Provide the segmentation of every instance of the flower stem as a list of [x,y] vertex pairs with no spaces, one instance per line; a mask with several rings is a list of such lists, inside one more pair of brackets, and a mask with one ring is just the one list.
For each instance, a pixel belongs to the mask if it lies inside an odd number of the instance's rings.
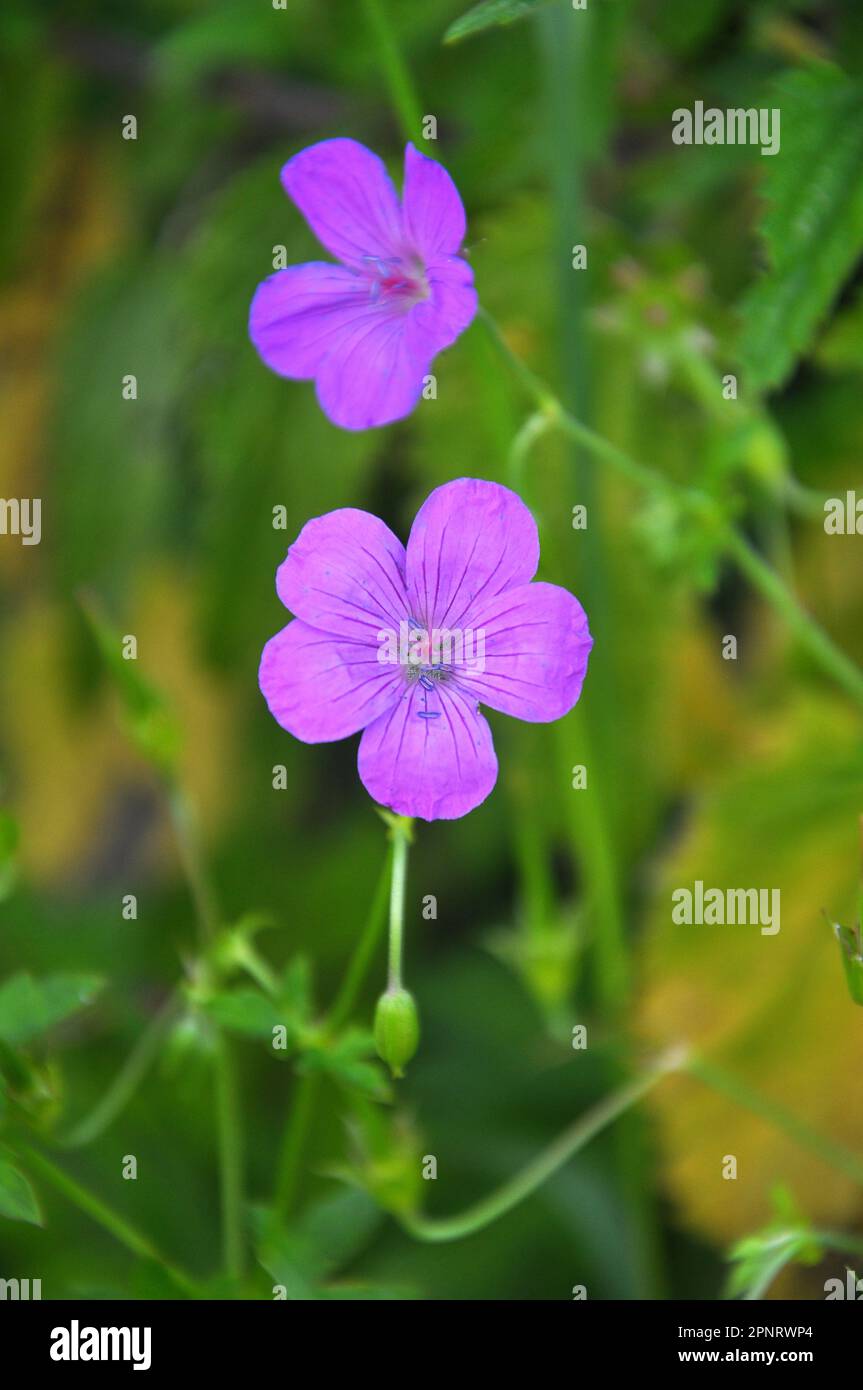
[[422,112],[409,70],[402,56],[386,5],[386,0],[362,0],[367,21],[375,41],[382,71],[393,107],[398,117],[405,139],[410,142],[421,138],[422,124]]
[[[734,527],[725,524],[721,536],[725,552],[741,572],[783,619],[822,670],[838,683],[858,704],[863,705],[863,673],[800,605],[783,581]],[[500,351],[539,406],[548,413],[561,431],[631,482],[656,495],[671,496],[688,506],[699,499],[655,470],[643,464],[575,418],[540,379],[513,353],[493,319],[483,310],[480,316]]]
[[22,1162],[28,1170],[48,1183],[105,1230],[134,1255],[158,1263],[183,1291],[193,1296],[197,1295],[197,1287],[192,1279],[168,1261],[148,1238],[45,1156],[30,1148],[20,1150]]
[[409,822],[406,829],[396,827],[393,831],[393,852],[389,915],[388,984],[388,988],[392,991],[402,988],[402,964],[404,908],[408,851],[410,840]]
[[417,1239],[428,1242],[443,1242],[460,1239],[481,1230],[511,1210],[534,1192],[594,1137],[638,1102],[669,1074],[681,1070],[686,1062],[686,1048],[675,1047],[661,1057],[638,1077],[622,1086],[574,1122],[549,1146],[512,1178],[487,1197],[455,1216],[444,1218],[433,1218],[411,1213],[398,1217],[404,1229]]

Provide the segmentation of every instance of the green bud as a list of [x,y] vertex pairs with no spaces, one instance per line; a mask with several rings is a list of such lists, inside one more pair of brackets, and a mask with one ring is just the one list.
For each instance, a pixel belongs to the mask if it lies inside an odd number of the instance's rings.
[[375,1013],[374,1030],[375,1043],[379,1055],[390,1067],[393,1077],[401,1077],[405,1066],[416,1052],[420,1034],[418,1014],[413,996],[402,988],[388,990],[379,997]]

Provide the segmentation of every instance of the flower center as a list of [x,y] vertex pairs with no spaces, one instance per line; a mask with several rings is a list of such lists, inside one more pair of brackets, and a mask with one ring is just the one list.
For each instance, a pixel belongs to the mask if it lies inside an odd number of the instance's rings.
[[430,298],[430,290],[422,263],[417,258],[384,258],[367,255],[364,259],[369,285],[371,302],[384,302],[390,307],[399,308],[406,312],[416,304]]
[[452,665],[440,658],[445,654],[436,649],[434,635],[430,635],[427,628],[412,618],[408,618],[409,644],[407,650],[407,659],[404,665],[405,676],[410,685],[418,684],[422,691],[422,708],[417,710],[418,717],[429,720],[440,718],[440,709],[434,707],[440,704],[439,687],[447,682],[454,674]]

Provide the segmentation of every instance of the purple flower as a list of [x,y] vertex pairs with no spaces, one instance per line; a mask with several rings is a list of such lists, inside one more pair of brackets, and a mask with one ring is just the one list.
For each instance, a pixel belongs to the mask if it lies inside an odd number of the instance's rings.
[[260,688],[275,719],[304,743],[335,741],[362,730],[358,763],[360,778],[373,799],[397,812],[427,820],[459,818],[480,804],[496,785],[497,763],[490,729],[478,704],[536,723],[562,718],[578,701],[592,644],[585,613],[577,600],[562,587],[532,580],[539,561],[538,532],[530,512],[514,492],[495,483],[462,478],[434,490],[416,515],[406,550],[379,517],[348,507],[308,521],[277,572],[277,593],[296,618],[265,645],[259,672]]
[[323,141],[300,152],[282,168],[282,184],[324,247],[342,263],[312,262],[280,270],[258,285],[250,310],[250,337],[265,364],[284,377],[315,380],[319,404],[333,423],[351,431],[390,423],[410,413],[418,402],[434,356],[453,343],[473,319],[478,304],[471,269],[459,255],[466,229],[465,210],[448,172],[409,144],[406,149],[403,199],[401,203],[381,160],[357,141],[342,138]]

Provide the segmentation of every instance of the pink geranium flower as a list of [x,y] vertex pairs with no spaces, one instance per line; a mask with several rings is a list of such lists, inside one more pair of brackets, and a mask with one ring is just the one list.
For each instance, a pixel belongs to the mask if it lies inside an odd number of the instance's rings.
[[359,749],[359,776],[373,799],[397,812],[427,820],[459,818],[480,804],[496,785],[497,763],[490,729],[479,704],[531,722],[547,722],[564,716],[578,700],[592,644],[585,613],[576,598],[559,586],[532,581],[540,558],[537,526],[523,502],[511,490],[492,482],[460,478],[433,491],[415,518],[406,549],[379,517],[357,509],[335,510],[306,524],[277,572],[277,593],[296,618],[265,645],[259,672],[260,688],[275,719],[292,734],[306,743],[329,742],[363,731]]
[[401,203],[381,160],[357,141],[342,138],[323,141],[300,152],[282,168],[282,184],[322,244],[341,264],[313,262],[280,270],[259,284],[251,305],[249,330],[252,341],[265,363],[283,377],[315,380],[319,404],[333,423],[351,431],[387,424],[410,413],[418,402],[434,356],[455,341],[473,319],[478,304],[471,269],[459,255],[466,231],[465,210],[448,172],[409,144],[406,149],[403,199]]

